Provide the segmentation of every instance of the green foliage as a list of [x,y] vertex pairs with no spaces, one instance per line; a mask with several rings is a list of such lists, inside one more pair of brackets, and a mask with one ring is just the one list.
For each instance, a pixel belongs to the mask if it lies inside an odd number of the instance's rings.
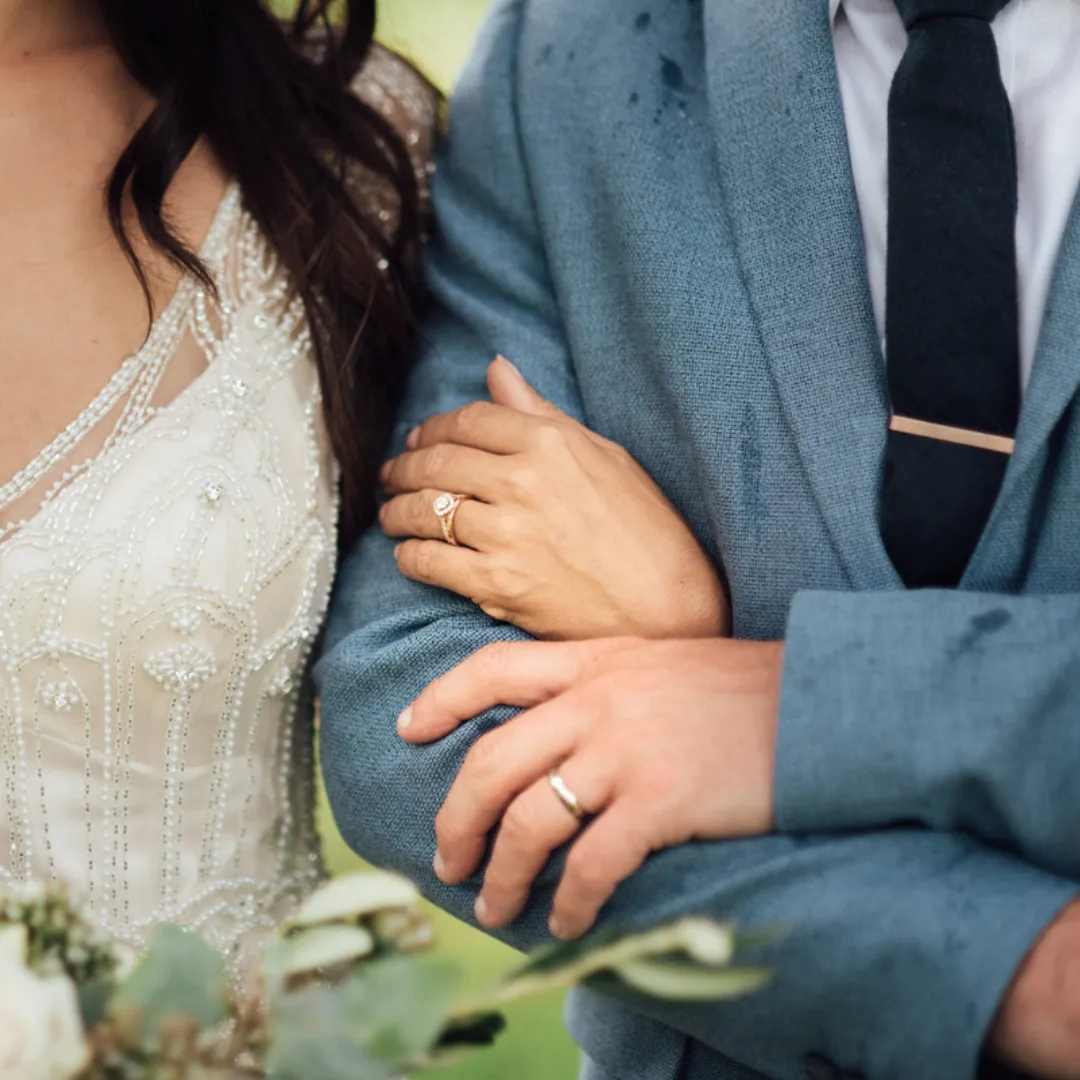
[[[687,1001],[715,1000],[750,992],[768,980],[768,971],[733,967],[739,939],[733,927],[700,917],[623,935],[612,928],[577,942],[552,944],[481,993],[465,993],[463,966],[431,954],[432,942],[415,888],[402,878],[378,872],[362,872],[331,881],[308,900],[266,949],[261,979],[239,986],[230,981],[223,956],[193,932],[169,925],[157,927],[142,955],[126,966],[117,945],[107,978],[93,977],[64,990],[62,971],[53,976],[68,999],[74,1063],[64,1077],[90,1061],[84,1080],[197,1080],[226,1076],[239,1064],[263,1068],[271,1080],[383,1080],[442,1066],[490,1043],[501,1030],[500,1007],[517,1000],[595,980],[606,980],[648,996]],[[55,943],[61,953],[70,948],[66,935],[80,924],[65,901],[49,894],[46,907],[19,910],[52,913],[56,925],[35,923],[33,933]],[[36,976],[25,966],[32,929],[18,922],[7,926],[0,940],[3,961],[32,987]],[[83,1041],[74,996],[89,1023]],[[13,902],[0,895],[0,911]]]
[[108,1007],[108,1015],[125,1027],[129,1017],[138,1016],[140,1049],[152,1054],[160,1044],[163,1029],[170,1020],[181,1017],[189,1021],[202,1033],[210,1032],[226,1020],[228,979],[224,962],[220,954],[195,935],[174,926],[165,925],[156,929],[145,952],[129,977],[123,981]]
[[675,962],[641,960],[623,962],[614,973],[626,985],[644,995],[660,999],[687,1001],[715,1001],[743,996],[763,988],[771,979],[771,971],[763,968],[702,969]]
[[28,965],[42,975],[66,974],[78,984],[99,980],[109,981],[114,972],[116,961],[110,944],[69,901],[67,894],[62,890],[46,890],[27,887],[0,897],[0,929],[6,926],[22,926],[26,928]]
[[266,1064],[270,1080],[383,1080],[400,1072],[403,1063],[420,1061],[437,1042],[461,977],[455,966],[411,957],[391,957],[358,969],[337,985],[314,984],[281,996],[272,1009],[274,1034]]

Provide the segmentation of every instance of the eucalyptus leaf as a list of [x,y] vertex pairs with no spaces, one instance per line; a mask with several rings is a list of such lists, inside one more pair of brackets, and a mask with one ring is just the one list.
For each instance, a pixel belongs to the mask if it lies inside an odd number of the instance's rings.
[[419,900],[419,891],[406,879],[389,873],[364,871],[333,879],[313,894],[290,921],[291,927],[308,927],[321,924],[356,920],[386,910],[415,907]]
[[85,1028],[90,1029],[96,1026],[104,1020],[107,1014],[109,1002],[115,990],[115,983],[108,979],[95,979],[77,986],[77,991],[80,1014]]
[[144,1049],[151,1050],[156,1046],[162,1022],[169,1017],[182,1016],[188,1018],[202,1031],[210,1031],[225,1021],[228,982],[225,964],[219,953],[194,934],[172,925],[162,925],[153,932],[146,950],[131,974],[120,986],[108,1005],[110,1014],[136,1011],[140,1017],[141,1042]]
[[712,968],[652,960],[625,961],[612,971],[630,987],[652,998],[677,1001],[715,1001],[744,996],[762,988],[770,981],[771,972],[764,968],[738,967]]
[[735,951],[735,932],[732,926],[704,918],[691,917],[672,924],[643,932],[621,936],[617,930],[609,928],[574,942],[557,944],[541,950],[515,971],[489,995],[466,1003],[464,1008],[471,1010],[499,1007],[510,1002],[551,990],[567,988],[602,972],[615,969],[628,962],[658,957],[685,956],[710,968],[723,968],[730,963]]
[[429,1055],[449,1021],[450,1008],[461,978],[456,967],[412,956],[400,956],[375,961],[358,968],[334,986],[317,986],[278,995],[273,1002],[274,1037],[266,1065],[272,1080],[379,1080],[400,1073]]
[[280,971],[286,978],[317,972],[359,960],[371,954],[375,948],[375,941],[372,935],[362,927],[330,924],[314,927],[291,936],[281,943]]
[[446,962],[410,956],[395,956],[369,964],[352,975],[348,999],[353,1030],[364,1031],[364,1043],[372,1057],[378,1060],[406,1063],[424,1054],[434,1046],[450,1021],[451,1007],[462,980],[460,969]]
[[272,1038],[265,1063],[268,1080],[387,1080],[397,1072],[392,1063],[374,1061],[368,1056],[360,1032],[354,1031],[349,1019],[349,1004],[339,987],[313,986],[280,997],[274,1004]]

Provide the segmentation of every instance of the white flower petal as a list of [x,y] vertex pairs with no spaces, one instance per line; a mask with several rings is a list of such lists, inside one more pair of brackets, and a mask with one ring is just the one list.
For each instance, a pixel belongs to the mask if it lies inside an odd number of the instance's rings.
[[311,896],[292,919],[291,924],[295,926],[308,926],[358,918],[388,909],[413,907],[419,900],[418,890],[408,880],[392,874],[373,872],[361,872],[334,879]]

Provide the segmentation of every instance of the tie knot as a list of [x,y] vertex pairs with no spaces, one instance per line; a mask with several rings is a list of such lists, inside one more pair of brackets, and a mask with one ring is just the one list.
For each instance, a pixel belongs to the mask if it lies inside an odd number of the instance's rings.
[[947,17],[965,17],[992,21],[1011,0],[896,0],[896,4],[905,26],[909,30],[916,24],[925,20]]

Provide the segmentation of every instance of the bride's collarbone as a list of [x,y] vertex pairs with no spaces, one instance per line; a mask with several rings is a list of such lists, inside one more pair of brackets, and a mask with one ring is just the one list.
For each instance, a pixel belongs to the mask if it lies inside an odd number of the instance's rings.
[[[74,92],[54,107],[68,110],[62,117],[53,117],[46,102],[27,103],[27,111],[38,113],[36,126],[0,117],[0,445],[0,486],[21,470],[89,405],[126,359],[143,344],[151,320],[145,296],[110,226],[104,196],[106,181],[135,127],[129,109],[109,107],[108,94],[87,91],[81,104]],[[200,145],[177,174],[167,200],[166,213],[186,243],[197,250],[208,230],[228,182],[209,149]],[[150,283],[156,313],[162,311],[182,278],[176,267],[141,240],[137,226],[131,231]],[[199,373],[199,361],[192,356],[178,375],[189,380]],[[3,162],[18,162],[18,168],[4,167]]]

